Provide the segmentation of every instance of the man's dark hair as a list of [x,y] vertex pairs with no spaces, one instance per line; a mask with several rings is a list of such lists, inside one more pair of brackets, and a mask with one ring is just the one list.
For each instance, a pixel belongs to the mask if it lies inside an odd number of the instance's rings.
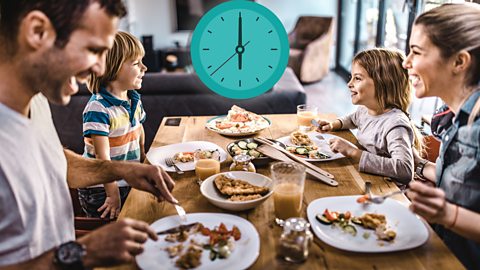
[[62,48],[67,44],[71,34],[78,26],[81,18],[91,3],[98,2],[103,10],[108,14],[120,18],[126,15],[126,7],[121,0],[0,0],[0,42],[7,46],[7,53],[12,54],[15,52],[16,40],[18,33],[20,21],[31,11],[36,10],[43,12],[50,20],[55,30],[57,35],[55,43],[57,47]]

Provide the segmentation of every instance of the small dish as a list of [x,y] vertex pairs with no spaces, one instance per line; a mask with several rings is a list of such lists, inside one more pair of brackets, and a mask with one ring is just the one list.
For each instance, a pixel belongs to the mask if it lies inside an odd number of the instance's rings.
[[[201,194],[212,204],[223,209],[234,211],[241,211],[253,208],[261,204],[269,197],[273,194],[273,182],[270,178],[260,174],[251,172],[235,171],[231,171],[233,172],[228,172],[216,174],[210,177],[203,181],[200,187]],[[252,200],[244,201],[231,201],[229,200],[219,192],[215,186],[214,181],[216,177],[223,174],[231,178],[239,179],[247,182],[254,185],[259,186],[268,187],[269,192],[260,198]]]
[[[255,154],[252,154],[251,150],[253,150],[257,153],[256,148],[260,145],[256,142],[255,142],[254,138],[244,138],[246,139],[237,140],[232,142],[228,144],[226,148],[227,152],[231,155],[232,159],[235,155],[239,155],[235,151],[235,145],[239,146],[242,151],[242,154],[245,154],[253,157],[252,162],[254,165],[258,167],[265,166],[269,163],[275,161],[270,158],[258,152],[259,156],[255,156]],[[272,141],[275,143],[284,148],[285,148],[285,144],[281,142],[277,141]],[[244,143],[245,147],[241,147],[243,146]],[[250,145],[251,147],[248,146]]]

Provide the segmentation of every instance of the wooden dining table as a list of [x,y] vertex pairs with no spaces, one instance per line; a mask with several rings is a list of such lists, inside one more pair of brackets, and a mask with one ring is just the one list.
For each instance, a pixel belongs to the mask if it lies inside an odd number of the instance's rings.
[[[286,262],[277,255],[276,247],[283,229],[274,223],[274,206],[273,197],[268,198],[265,202],[253,209],[241,212],[231,212],[219,208],[209,203],[200,192],[194,172],[190,171],[182,175],[174,173],[170,174],[176,183],[173,194],[188,213],[206,212],[234,214],[248,220],[254,225],[260,236],[260,254],[250,269],[387,269],[463,269],[462,265],[444,244],[440,238],[428,227],[429,237],[426,243],[411,250],[383,253],[359,253],[340,250],[325,243],[315,237],[309,250],[310,254],[306,261],[300,264],[294,264]],[[386,177],[358,172],[358,165],[347,158],[343,158],[331,161],[312,163],[333,174],[340,185],[333,187],[322,183],[308,176],[305,182],[302,216],[306,218],[306,210],[309,203],[316,199],[331,196],[357,195],[363,194],[366,180],[372,182],[372,194],[382,194],[398,190],[397,185]],[[164,117],[151,147],[158,147],[178,143],[192,141],[204,141],[213,142],[224,149],[230,142],[239,139],[223,136],[205,128],[205,123],[212,117],[204,116],[182,117],[179,125],[169,125],[174,117]],[[176,214],[174,207],[166,202],[159,202],[150,194],[138,190],[132,189],[118,219],[131,218],[145,221],[150,224],[159,219]],[[274,139],[285,136],[297,129],[296,114],[274,114],[265,116],[272,122],[270,127],[256,135]],[[340,131],[331,133],[358,145],[354,135],[349,131]],[[408,207],[409,201],[403,194],[392,197]],[[257,172],[270,177],[269,166],[257,168]],[[107,269],[138,269],[135,263]],[[228,158],[226,162],[222,163],[221,171],[228,171],[232,158]],[[334,114],[322,114],[318,117],[325,119],[336,119]]]

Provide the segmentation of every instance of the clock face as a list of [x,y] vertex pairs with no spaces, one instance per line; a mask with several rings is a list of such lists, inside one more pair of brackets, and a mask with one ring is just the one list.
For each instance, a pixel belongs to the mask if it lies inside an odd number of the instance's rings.
[[228,98],[249,98],[257,96],[272,88],[282,75],[288,62],[289,47],[287,33],[279,20],[270,10],[259,4],[250,1],[236,0],[218,5],[204,15],[194,30],[191,45],[191,53],[193,66],[200,79],[213,91]]

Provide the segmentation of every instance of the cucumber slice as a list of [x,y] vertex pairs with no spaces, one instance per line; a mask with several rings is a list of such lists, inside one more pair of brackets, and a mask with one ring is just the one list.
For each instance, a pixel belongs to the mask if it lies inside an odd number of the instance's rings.
[[329,220],[322,214],[317,214],[316,217],[317,220],[321,223],[325,225],[331,225],[332,223],[333,222]]
[[303,155],[308,154],[308,150],[307,149],[302,147],[298,147],[297,149],[296,147],[296,152],[301,155]]
[[362,225],[362,221],[357,217],[352,217],[351,219],[352,223],[359,225]]
[[257,158],[261,155],[260,154],[258,151],[251,149],[253,150],[249,150],[248,153],[248,155],[253,156],[251,157]]
[[356,228],[352,225],[345,225],[343,228],[344,231],[354,236],[356,236],[357,232]]
[[247,145],[248,150],[249,149],[256,149],[258,146],[258,144],[253,142],[249,143]]
[[243,141],[239,141],[238,144],[239,147],[243,149],[247,149],[247,142]]

